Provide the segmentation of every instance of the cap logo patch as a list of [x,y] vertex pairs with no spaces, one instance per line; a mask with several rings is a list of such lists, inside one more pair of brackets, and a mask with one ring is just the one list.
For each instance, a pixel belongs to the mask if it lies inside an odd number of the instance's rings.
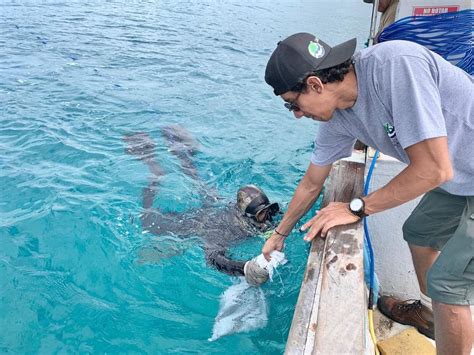
[[325,51],[324,47],[317,42],[310,41],[309,45],[308,46],[308,51],[310,55],[317,59],[324,57]]

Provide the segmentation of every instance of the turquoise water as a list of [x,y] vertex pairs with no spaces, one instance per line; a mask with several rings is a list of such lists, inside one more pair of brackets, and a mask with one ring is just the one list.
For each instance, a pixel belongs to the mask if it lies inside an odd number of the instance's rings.
[[[157,144],[157,158],[166,173],[155,206],[167,211],[185,211],[201,206],[195,183],[182,173],[177,159],[168,152],[159,127],[175,123],[186,127],[200,143],[200,152],[195,158],[201,178],[227,201],[232,201],[239,186],[250,183],[259,184],[272,199],[286,204],[307,166],[316,124],[308,120],[294,121],[263,80],[265,63],[278,40],[297,31],[315,32],[332,44],[356,36],[361,48],[369,29],[370,7],[357,0],[295,1],[260,1],[248,6],[238,1],[88,1],[4,1],[0,6],[0,235],[0,353],[283,353],[305,266],[307,247],[297,233],[292,235],[285,251],[290,262],[281,269],[281,280],[264,286],[270,309],[268,326],[261,330],[224,337],[215,342],[208,342],[222,293],[236,280],[205,266],[203,250],[194,239],[182,242],[172,236],[159,238],[143,232],[140,220],[142,189],[147,185],[149,173],[143,164],[124,153],[123,135],[147,131]],[[163,243],[172,256],[151,262],[140,260],[141,250]],[[236,257],[249,258],[258,253],[263,241],[257,238],[234,249]]]

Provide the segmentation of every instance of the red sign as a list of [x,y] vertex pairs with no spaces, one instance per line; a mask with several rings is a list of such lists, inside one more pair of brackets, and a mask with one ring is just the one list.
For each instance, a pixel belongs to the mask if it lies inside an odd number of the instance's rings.
[[445,6],[419,6],[413,7],[413,16],[428,16],[441,14],[450,12],[454,12],[459,11],[460,6],[458,5],[447,5]]

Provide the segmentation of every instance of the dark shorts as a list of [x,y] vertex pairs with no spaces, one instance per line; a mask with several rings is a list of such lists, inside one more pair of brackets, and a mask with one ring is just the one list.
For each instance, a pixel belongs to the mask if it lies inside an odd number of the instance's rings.
[[427,273],[427,293],[435,301],[448,304],[467,305],[474,305],[474,196],[460,196],[452,195],[442,189],[438,188],[426,193],[403,226],[404,239],[410,244],[418,246],[430,247],[440,251],[440,255]]

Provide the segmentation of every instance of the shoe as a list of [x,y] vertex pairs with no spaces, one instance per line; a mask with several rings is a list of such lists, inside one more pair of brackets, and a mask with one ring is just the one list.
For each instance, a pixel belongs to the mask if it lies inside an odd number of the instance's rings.
[[384,315],[398,323],[415,327],[422,334],[434,340],[434,325],[432,311],[426,307],[422,305],[420,300],[411,300],[403,301],[391,296],[381,296],[378,300],[377,307]]

